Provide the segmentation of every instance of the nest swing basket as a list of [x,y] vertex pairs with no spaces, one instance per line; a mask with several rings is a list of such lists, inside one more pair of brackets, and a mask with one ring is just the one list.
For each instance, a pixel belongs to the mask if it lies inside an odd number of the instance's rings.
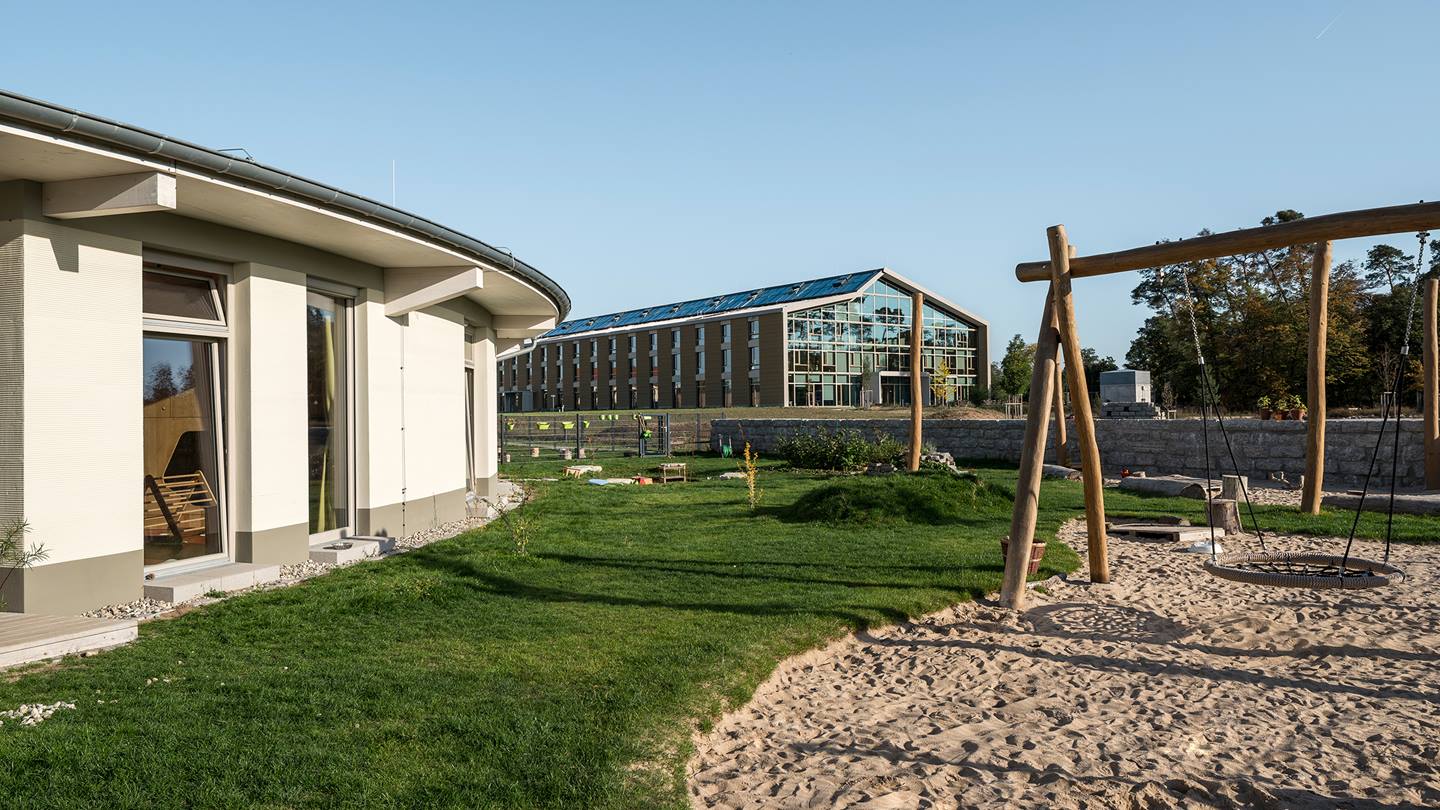
[[1211,575],[1227,580],[1271,587],[1358,590],[1382,587],[1404,581],[1404,572],[1389,564],[1361,558],[1311,553],[1263,552],[1253,553],[1223,554],[1205,562],[1205,568]]

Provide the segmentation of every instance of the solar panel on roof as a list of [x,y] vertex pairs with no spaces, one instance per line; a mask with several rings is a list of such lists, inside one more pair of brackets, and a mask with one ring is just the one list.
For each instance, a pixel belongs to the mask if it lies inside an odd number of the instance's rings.
[[785,285],[780,285],[733,293],[707,299],[700,299],[563,322],[540,338],[551,337],[585,331],[604,321],[609,321],[604,326],[634,325],[681,316],[712,314],[755,306],[774,306],[850,292],[858,292],[881,271],[877,270],[862,274],[851,273]]

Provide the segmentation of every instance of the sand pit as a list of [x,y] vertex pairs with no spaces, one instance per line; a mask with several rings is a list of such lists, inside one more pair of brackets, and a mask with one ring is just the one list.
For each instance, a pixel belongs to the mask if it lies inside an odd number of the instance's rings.
[[[727,716],[698,743],[688,782],[694,807],[780,807],[1094,807],[1338,807],[1440,807],[1440,547],[1397,546],[1391,559],[1408,573],[1406,584],[1362,592],[1276,590],[1214,580],[1202,571],[1200,557],[1175,553],[1169,545],[1112,539],[1114,584],[1098,586],[1051,580],[1022,617],[985,604],[965,604],[917,622],[860,635],[782,664],[745,707]],[[1283,550],[1333,549],[1325,540],[1285,537],[1269,541]],[[1071,523],[1060,536],[1083,548],[1083,525]],[[1357,553],[1379,559],[1379,544],[1363,543]],[[1233,550],[1258,550],[1257,543],[1231,539]]]

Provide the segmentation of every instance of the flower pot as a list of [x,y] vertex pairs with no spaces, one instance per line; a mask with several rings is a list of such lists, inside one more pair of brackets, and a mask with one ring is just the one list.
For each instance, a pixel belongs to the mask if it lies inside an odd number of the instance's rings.
[[1292,409],[1289,413],[1289,418],[1298,421],[1305,419],[1306,411],[1303,409]]
[[1269,408],[1264,408],[1259,411],[1260,420],[1267,421],[1272,418],[1273,410]]
[[1282,421],[1285,415],[1283,411],[1273,411],[1270,418],[1274,421]]
[[[1032,543],[1027,574],[1032,575],[1038,573],[1041,560],[1043,559],[1047,545],[1043,542],[1036,541]],[[1008,538],[1001,540],[1002,559],[1008,559]]]

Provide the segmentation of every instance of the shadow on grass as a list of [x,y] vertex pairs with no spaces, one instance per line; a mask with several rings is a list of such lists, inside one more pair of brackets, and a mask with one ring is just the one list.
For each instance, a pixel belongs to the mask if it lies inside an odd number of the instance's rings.
[[[876,622],[859,611],[868,611],[883,618],[885,623],[898,623],[911,618],[905,612],[891,607],[875,605],[854,605],[832,608],[809,607],[799,603],[774,599],[752,602],[733,600],[696,601],[680,599],[628,597],[613,593],[596,593],[532,584],[484,570],[466,559],[432,554],[416,555],[418,564],[456,577],[463,586],[493,596],[550,603],[590,604],[617,607],[635,607],[767,617],[776,617],[804,615],[836,619],[857,630],[869,627]],[[951,588],[950,593],[964,594],[968,591]],[[868,583],[866,587],[884,587]]]
[[[740,564],[727,562],[678,559],[614,558],[548,553],[535,556],[569,564],[712,577],[728,579],[781,582],[804,585],[839,586],[856,588],[929,589],[955,594],[968,594],[972,599],[983,595],[976,590],[956,588],[951,584],[931,582],[868,581],[864,580],[790,576],[756,571],[736,570]],[[877,572],[913,570],[937,574],[959,570],[961,565],[949,569],[937,566],[870,566],[865,569]],[[963,570],[1003,574],[1003,565],[994,564],[964,565]],[[805,563],[770,563],[747,560],[742,564],[746,567],[817,565]]]

